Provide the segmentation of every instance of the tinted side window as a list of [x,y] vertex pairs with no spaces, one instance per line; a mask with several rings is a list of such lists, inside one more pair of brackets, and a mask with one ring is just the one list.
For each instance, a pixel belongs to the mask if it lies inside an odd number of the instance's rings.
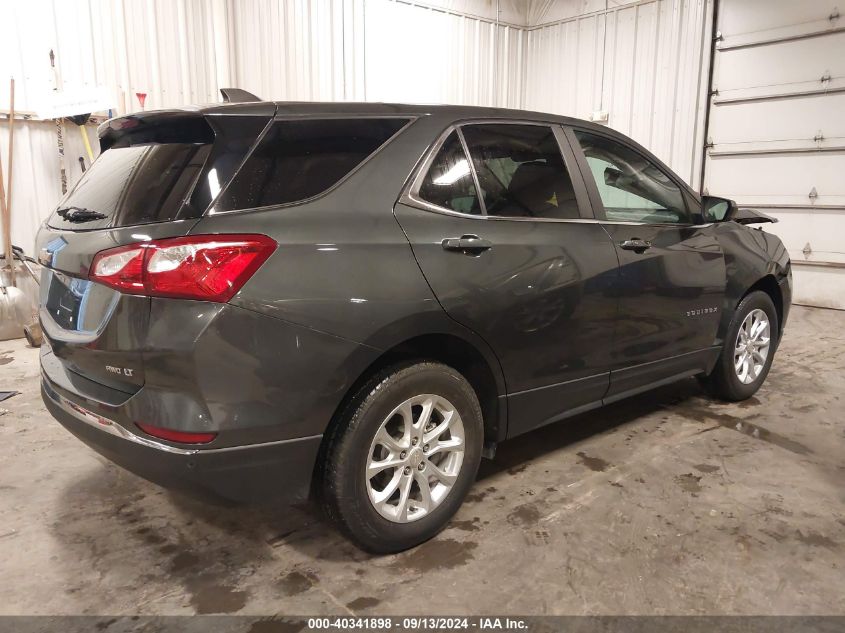
[[487,214],[496,216],[550,218],[580,218],[573,185],[552,129],[546,126],[507,124],[478,124],[461,127],[468,146],[483,194]]
[[480,204],[469,163],[457,133],[453,131],[448,137],[435,157],[418,192],[419,197],[426,202],[454,211],[469,214],[481,214]]
[[339,181],[361,163],[408,123],[408,119],[361,119],[286,120],[274,122],[220,198],[216,206],[217,210],[244,209],[298,202],[322,193]]
[[608,220],[650,223],[687,223],[691,221],[680,188],[662,171],[635,151],[622,144],[604,137],[576,130],[576,135],[584,152],[597,186]]

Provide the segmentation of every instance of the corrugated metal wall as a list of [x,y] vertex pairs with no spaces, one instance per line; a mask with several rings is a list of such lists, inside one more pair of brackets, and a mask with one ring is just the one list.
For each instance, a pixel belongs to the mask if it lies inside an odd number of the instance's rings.
[[[586,117],[596,110],[609,110],[609,125],[629,134],[660,155],[690,181],[696,182],[698,151],[702,144],[698,103],[705,32],[712,0],[650,0],[597,11],[538,27],[524,27],[534,16],[548,12],[549,0],[325,0],[38,0],[10,5],[14,18],[0,24],[3,50],[0,78],[13,74],[18,79],[17,110],[35,111],[40,96],[54,88],[56,80],[47,54],[54,49],[62,88],[105,86],[112,92],[116,114],[140,109],[135,92],[147,93],[146,109],[219,101],[219,87],[238,86],[268,99],[435,102],[522,107]],[[59,168],[53,122],[17,122],[13,241],[30,250],[40,221],[60,197]],[[81,173],[77,158],[85,155],[78,130],[65,126],[67,176],[72,184]],[[558,0],[556,15],[573,15],[608,1]],[[0,109],[6,109],[6,88],[0,81]],[[7,147],[6,126],[0,124],[0,147]],[[495,22],[497,5],[501,21]]]
[[[5,23],[4,41],[10,42],[3,62],[10,72],[0,72],[0,109],[8,110],[8,96],[5,78],[10,74],[16,77],[16,111],[32,115],[44,102],[45,96],[58,85],[62,89],[106,87],[111,91],[115,113],[140,109],[134,92],[148,92],[146,109],[189,103],[216,101],[217,81],[213,13],[217,4],[198,0],[128,0],[117,2],[110,0],[37,0],[33,2],[10,4],[14,19]],[[13,189],[13,242],[30,251],[40,222],[61,196],[56,128],[52,121],[19,121],[15,128],[15,163]],[[78,158],[86,155],[79,130],[68,121],[65,125],[65,167],[70,185],[82,174]],[[0,127],[0,148],[8,148],[7,125]],[[97,148],[95,126],[86,126],[95,153]],[[56,71],[50,68],[50,50],[55,52]],[[9,168],[4,156],[4,174]]]
[[[12,200],[12,243],[22,247],[31,256],[36,232],[47,213],[54,208],[61,196],[57,139],[54,123],[17,121],[15,127],[15,149]],[[82,173],[77,158],[86,154],[81,136],[76,126],[68,124],[65,128],[65,161],[68,182],[75,182]],[[8,129],[3,123],[0,127],[0,146],[3,152],[3,168],[5,183],[8,188]],[[96,129],[92,126],[86,126],[92,148],[96,148]]]
[[608,111],[608,125],[630,136],[654,152],[697,189],[703,141],[703,109],[698,106],[706,92],[712,0],[649,0],[597,11],[528,30],[526,108],[588,118],[596,111]]
[[246,0],[229,5],[234,46],[232,46],[233,84],[268,99],[317,101],[364,99],[363,39],[364,29],[364,0],[348,0],[341,2],[314,2],[308,1],[280,2],[276,0]]
[[[367,100],[468,103],[521,107],[525,33],[521,27],[495,24],[495,4],[485,0],[439,2],[437,7],[401,0],[37,0],[11,5],[13,20],[3,20],[3,58],[0,77],[17,77],[16,109],[20,112],[35,111],[43,94],[53,89],[56,79],[49,63],[49,51],[54,49],[62,88],[105,86],[111,90],[116,114],[140,109],[135,92],[147,92],[146,109],[219,101],[218,88],[236,85],[270,100]],[[18,120],[16,128],[13,242],[30,250],[40,222],[60,197],[59,164],[54,123]],[[70,184],[82,174],[77,159],[85,154],[79,133],[72,125],[65,125],[66,167]],[[507,17],[518,16],[520,2],[502,1]],[[8,109],[7,89],[0,81],[0,109]],[[6,125],[0,126],[0,147],[7,148]],[[92,125],[87,132],[95,145],[95,131]]]
[[448,103],[521,107],[523,87],[525,32],[522,28],[496,24],[490,20],[473,18],[399,1],[395,2],[368,2],[366,14],[366,98],[372,101],[399,101],[433,103]]

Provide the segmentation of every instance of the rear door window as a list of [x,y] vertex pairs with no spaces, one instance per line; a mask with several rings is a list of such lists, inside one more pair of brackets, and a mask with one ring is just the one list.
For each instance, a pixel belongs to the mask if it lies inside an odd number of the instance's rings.
[[448,210],[468,214],[482,214],[478,195],[469,162],[457,133],[453,131],[447,138],[436,155],[419,189],[418,195],[423,201]]
[[357,118],[353,119],[313,119],[276,121],[264,135],[215,204],[215,211],[247,209],[295,203],[317,196],[336,184],[361,164],[409,122],[407,118]]
[[544,125],[504,124],[472,124],[461,127],[475,169],[483,196],[486,213],[491,216],[566,219],[576,219],[580,217],[574,188],[552,128]]

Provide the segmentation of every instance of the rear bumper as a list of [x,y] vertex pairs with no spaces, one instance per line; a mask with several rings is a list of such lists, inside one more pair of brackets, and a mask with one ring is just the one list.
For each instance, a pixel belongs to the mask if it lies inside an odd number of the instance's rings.
[[42,373],[42,397],[48,410],[67,430],[103,456],[127,470],[156,484],[206,497],[211,496],[239,502],[277,501],[288,502],[304,499],[309,493],[313,469],[322,436],[318,436],[212,449],[183,448],[157,442],[137,434],[116,422],[90,411]]

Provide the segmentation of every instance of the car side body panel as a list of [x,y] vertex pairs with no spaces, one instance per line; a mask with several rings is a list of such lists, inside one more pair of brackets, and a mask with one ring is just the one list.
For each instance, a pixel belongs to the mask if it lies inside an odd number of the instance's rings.
[[[396,206],[396,215],[410,239],[416,256],[442,307],[452,318],[481,336],[495,352],[505,372],[510,414],[509,437],[553,421],[561,412],[600,400],[607,390],[613,327],[617,312],[617,300],[610,291],[618,273],[615,255],[606,234],[597,223],[533,222],[455,217],[419,209],[401,203]],[[442,239],[469,233],[477,234],[492,242],[492,249],[477,256],[443,250]]]
[[791,264],[787,251],[778,237],[760,228],[754,228],[733,222],[722,222],[714,225],[715,234],[725,253],[726,277],[726,289],[722,314],[715,343],[721,346],[735,310],[741,300],[755,284],[770,276],[776,283],[781,292],[780,302],[774,301],[782,310],[779,335],[782,336],[788,317],[792,299],[792,277]]
[[[135,242],[191,234],[258,233],[273,237],[279,247],[228,304],[120,295],[116,300],[118,319],[99,332],[50,336],[42,352],[43,396],[55,418],[95,449],[139,474],[164,451],[168,456],[153,480],[175,479],[205,485],[230,498],[255,498],[253,485],[235,483],[241,465],[251,483],[271,481],[284,494],[285,479],[300,497],[307,488],[323,435],[339,407],[371,367],[407,341],[430,334],[456,337],[479,352],[494,378],[497,403],[493,442],[605,403],[613,375],[614,324],[625,290],[610,234],[598,220],[556,224],[535,237],[536,223],[457,219],[445,228],[431,211],[396,203],[432,145],[447,128],[463,121],[480,119],[529,120],[561,127],[576,123],[595,130],[607,129],[553,115],[485,108],[350,104],[243,103],[188,110],[213,117],[254,113],[258,118],[400,116],[413,122],[334,187],[303,203],[217,213],[213,204],[200,219],[98,230],[42,228],[37,239],[52,271],[86,283],[91,260],[98,251]],[[704,285],[723,286],[722,315],[712,341],[698,340],[692,346],[717,350],[738,301],[755,284],[770,275],[782,290],[784,322],[791,297],[791,274],[785,250],[776,237],[729,221],[706,229],[724,253],[724,270]],[[494,266],[476,267],[473,287],[448,282],[449,258],[439,260],[442,232],[461,234],[465,223],[494,225],[503,259]],[[121,453],[121,440],[96,428],[114,423],[131,433],[139,422],[190,432],[217,432],[215,440],[198,448],[167,441]],[[132,120],[131,114],[101,128],[107,136]],[[152,122],[161,113],[145,113],[135,118]],[[121,326],[120,305],[133,312]],[[85,351],[102,352],[103,368],[93,368],[101,359]],[[518,309],[526,305],[540,307],[528,315]],[[633,147],[640,147],[622,135],[609,132]],[[212,482],[204,482],[203,472],[214,473]],[[94,426],[79,416],[100,420]],[[685,196],[699,200],[687,186]],[[487,300],[476,291],[488,288]],[[558,316],[546,324],[542,316]]]
[[[326,369],[337,367],[338,358],[315,359],[309,367],[300,367],[301,380],[331,380],[337,392],[323,392],[318,408],[305,403],[290,416],[292,428],[306,426],[316,433],[323,433],[341,399],[368,367],[387,351],[411,339],[425,335],[442,334],[458,337],[477,349],[486,360],[502,396],[507,391],[499,362],[484,340],[446,315],[419,269],[405,234],[391,211],[406,178],[434,137],[439,123],[418,119],[368,160],[337,188],[307,203],[240,212],[208,213],[193,229],[194,234],[235,232],[258,233],[270,236],[280,244],[271,257],[230,302],[240,308],[331,337],[355,347],[334,375],[327,375]],[[268,377],[286,375],[289,358],[279,354],[262,359]],[[493,427],[504,430],[507,426],[504,405]]]
[[[421,269],[444,311],[453,319],[479,335],[494,350],[502,366],[507,386],[510,438],[556,420],[574,410],[600,401],[607,390],[618,299],[610,291],[617,282],[618,264],[612,244],[602,227],[593,220],[590,205],[569,147],[558,126],[549,124],[572,184],[570,204],[577,204],[578,218],[500,217],[457,213],[424,202],[417,191],[421,181],[416,177],[408,184],[393,211],[410,242]],[[446,130],[432,147],[420,172],[425,173],[429,161],[449,137],[478,125],[506,134],[509,125],[547,127],[540,122],[466,118]],[[445,248],[445,242],[469,235],[485,241],[491,246],[482,252],[466,252]]]

